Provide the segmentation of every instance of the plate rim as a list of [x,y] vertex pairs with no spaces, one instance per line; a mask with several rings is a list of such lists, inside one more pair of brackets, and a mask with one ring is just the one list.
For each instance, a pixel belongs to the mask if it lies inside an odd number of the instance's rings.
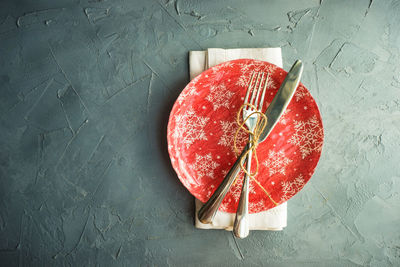
[[[181,177],[181,173],[176,170],[180,168],[178,168],[172,160],[172,158],[176,155],[172,155],[171,146],[172,140],[171,142],[172,135],[168,134],[170,132],[173,115],[180,104],[178,100],[187,88],[190,87],[191,83],[197,80],[201,75],[205,75],[214,69],[222,65],[229,63],[235,63],[245,61],[249,64],[253,63],[253,62],[272,65],[281,71],[285,72],[285,78],[288,72],[282,68],[270,62],[262,60],[245,58],[241,59],[238,59],[226,61],[209,68],[200,73],[188,82],[184,88],[182,89],[177,98],[176,98],[169,114],[167,127],[167,141],[168,153],[172,167],[177,175],[180,182],[189,192],[193,196],[201,202],[206,203],[201,200],[193,193],[191,191],[186,184],[182,182],[182,178],[187,178],[185,177]],[[298,194],[311,179],[318,165],[323,150],[325,137],[322,116],[318,105],[311,93],[304,85],[301,81],[296,89],[297,90],[301,85],[309,93],[311,98],[315,103],[316,108],[315,113],[319,118],[322,133],[321,140],[321,150],[315,158],[316,164],[311,174],[309,179],[304,183],[304,186],[293,195],[289,197],[286,201],[278,202],[280,205],[286,202],[293,197]],[[258,212],[265,212],[275,207],[273,207],[263,209]],[[254,213],[249,208],[249,213]],[[234,212],[225,211],[223,212],[230,213]]]

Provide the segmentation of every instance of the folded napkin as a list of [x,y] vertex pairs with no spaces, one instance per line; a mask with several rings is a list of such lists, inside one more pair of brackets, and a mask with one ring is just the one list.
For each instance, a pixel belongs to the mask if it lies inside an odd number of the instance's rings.
[[[213,48],[206,51],[190,51],[189,55],[190,75],[191,80],[205,70],[226,61],[238,59],[253,59],[267,61],[276,65],[282,68],[282,63],[281,48],[260,48],[238,49],[225,49]],[[287,224],[287,204],[286,202],[278,206],[267,211],[251,214],[249,216],[249,226],[250,230],[282,230]],[[235,214],[218,211],[214,219],[212,224],[202,224],[197,217],[197,213],[203,204],[197,199],[195,199],[195,227],[201,229],[223,229],[231,231],[232,229],[235,218]]]

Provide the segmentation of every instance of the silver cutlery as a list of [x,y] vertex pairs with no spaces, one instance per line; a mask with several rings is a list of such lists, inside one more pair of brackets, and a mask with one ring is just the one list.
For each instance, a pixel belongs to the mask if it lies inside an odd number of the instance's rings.
[[[265,113],[268,119],[267,124],[260,136],[258,143],[264,142],[276,124],[286,108],[294,94],[295,91],[299,83],[303,70],[303,63],[298,59],[293,65],[285,78],[272,102],[268,107]],[[198,213],[199,220],[203,223],[211,223],[222,201],[228,192],[236,177],[240,170],[240,166],[245,159],[245,156],[250,147],[249,144],[247,144],[219,186],[207,202],[201,208]]]
[[[246,96],[244,102],[245,107],[243,109],[243,120],[248,129],[252,133],[254,133],[255,130],[260,118],[260,114],[255,112],[262,112],[262,110],[269,74],[257,72],[257,77],[253,86],[253,80],[256,73],[252,74],[250,82],[248,86]],[[247,237],[249,233],[248,209],[249,201],[248,202],[249,194],[249,175],[251,171],[252,149],[250,149],[247,155],[247,161],[246,168],[247,172],[244,176],[241,194],[234,224],[233,231],[236,237],[241,238]],[[249,134],[249,144],[251,144],[253,140],[253,135],[254,134]],[[259,97],[262,89],[261,100],[259,101]],[[251,99],[249,100],[250,93],[252,93]]]

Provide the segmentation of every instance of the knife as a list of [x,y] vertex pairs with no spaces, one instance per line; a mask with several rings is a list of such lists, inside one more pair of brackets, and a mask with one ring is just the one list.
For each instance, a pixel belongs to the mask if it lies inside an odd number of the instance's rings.
[[[291,100],[298,85],[303,71],[303,63],[299,60],[297,60],[290,69],[273,100],[266,110],[265,114],[267,118],[267,125],[261,134],[258,143],[264,142],[277,123]],[[229,190],[240,170],[240,166],[246,158],[245,155],[250,146],[247,144],[226,176],[219,186],[207,202],[201,208],[198,213],[198,218],[202,223],[207,224],[212,223],[212,221],[215,216],[218,209]]]

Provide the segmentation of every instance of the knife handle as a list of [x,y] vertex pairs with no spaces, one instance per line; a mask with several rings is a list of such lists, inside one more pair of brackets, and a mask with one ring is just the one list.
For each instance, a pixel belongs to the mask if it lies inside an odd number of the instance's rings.
[[249,148],[249,144],[247,144],[224,179],[216,190],[207,202],[201,208],[198,213],[198,218],[202,223],[206,224],[210,224],[215,216],[224,198],[225,197],[239,172],[241,168],[240,169],[241,162],[243,162],[245,154]]

